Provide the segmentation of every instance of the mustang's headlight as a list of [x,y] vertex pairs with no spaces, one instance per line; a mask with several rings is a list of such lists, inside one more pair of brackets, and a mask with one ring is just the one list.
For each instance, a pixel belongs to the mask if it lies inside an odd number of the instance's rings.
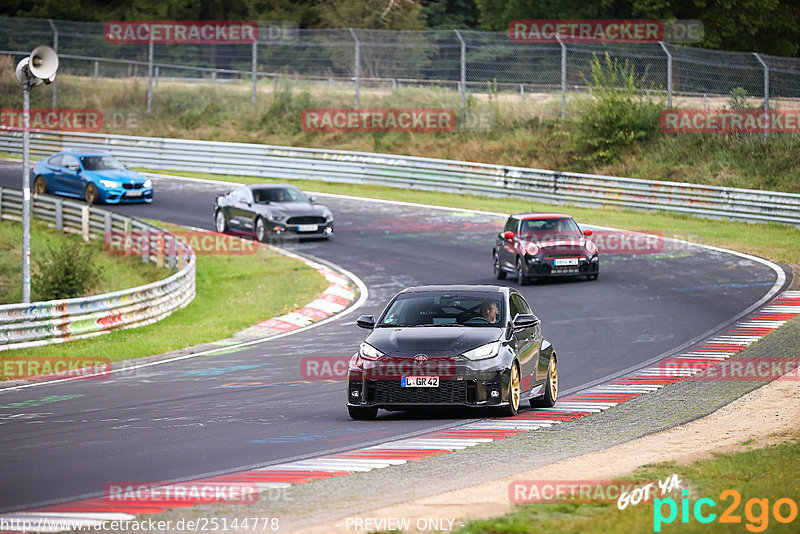
[[501,344],[500,340],[495,342],[489,343],[463,353],[462,356],[470,360],[482,360],[494,357],[498,354]]
[[147,179],[144,183],[143,186],[144,188],[148,188],[152,187],[152,183],[151,179]]
[[115,188],[119,187],[120,186],[119,182],[114,181],[110,180],[102,180],[101,178],[100,182],[104,187]]
[[385,354],[365,342],[362,342],[359,349],[359,355],[363,358],[367,360],[376,360]]
[[286,215],[280,214],[272,214],[267,217],[276,222],[280,222],[286,219]]
[[324,218],[325,216],[326,221],[330,221],[333,220],[333,216],[331,212],[326,210],[323,214]]
[[589,240],[588,239],[585,243],[585,247],[587,252],[591,255],[593,255],[597,253],[598,249],[596,245],[593,241]]

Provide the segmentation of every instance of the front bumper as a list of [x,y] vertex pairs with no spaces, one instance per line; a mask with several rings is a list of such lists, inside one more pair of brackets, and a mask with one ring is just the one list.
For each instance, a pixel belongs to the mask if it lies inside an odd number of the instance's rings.
[[545,256],[531,257],[526,257],[526,276],[533,277],[550,277],[590,275],[599,273],[599,257],[596,255],[592,257],[578,257],[578,265],[566,266],[555,266],[553,260],[555,258]]
[[437,388],[422,387],[402,387],[400,377],[381,379],[375,378],[361,370],[350,369],[347,384],[348,406],[359,407],[375,407],[389,409],[408,409],[430,406],[498,407],[507,405],[510,376],[510,369],[499,369],[475,370],[459,366],[453,376],[441,377]]
[[[303,238],[321,238],[333,236],[334,227],[333,220],[313,225],[288,225],[271,221],[267,221],[267,228],[271,235],[282,237]],[[317,226],[312,230],[310,226]]]
[[121,187],[116,188],[105,188],[99,189],[102,201],[109,204],[151,202],[153,201],[153,188],[127,189]]

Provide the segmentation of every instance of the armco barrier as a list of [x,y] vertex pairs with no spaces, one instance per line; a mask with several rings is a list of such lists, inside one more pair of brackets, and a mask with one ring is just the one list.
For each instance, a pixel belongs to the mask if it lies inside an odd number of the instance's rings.
[[[158,169],[186,170],[225,174],[377,184],[395,187],[522,197],[549,203],[566,203],[593,207],[612,206],[687,213],[695,216],[718,217],[754,222],[776,222],[800,226],[800,195],[785,193],[615,177],[396,155],[237,143],[110,135],[51,132],[39,132],[31,135],[32,155],[45,156],[62,149],[106,149],[130,165]],[[20,154],[22,145],[21,133],[7,131],[0,135],[0,151]]]
[[[90,235],[102,237],[112,231],[123,231],[135,236],[141,233],[153,240],[150,251],[162,247],[166,254],[142,255],[143,262],[153,261],[165,267],[176,272],[163,280],[138,287],[89,297],[0,306],[0,351],[62,342],[74,339],[99,335],[114,329],[130,328],[156,322],[192,301],[195,294],[195,270],[196,260],[194,252],[184,241],[152,225],[82,203],[37,194],[33,199],[32,216],[55,226],[57,230],[81,233],[88,239]],[[20,220],[22,208],[22,193],[18,190],[0,188],[0,219]]]

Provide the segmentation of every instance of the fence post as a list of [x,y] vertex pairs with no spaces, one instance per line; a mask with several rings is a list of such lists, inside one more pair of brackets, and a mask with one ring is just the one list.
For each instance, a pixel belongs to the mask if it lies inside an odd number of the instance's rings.
[[764,134],[764,140],[768,140],[770,125],[769,100],[769,65],[761,58],[760,54],[753,52],[754,55],[764,68],[764,108],[766,123]]
[[63,200],[57,199],[55,202],[55,224],[57,232],[63,232]]
[[157,86],[158,88],[160,75],[159,66],[155,66],[154,69],[154,84],[157,89]]
[[[47,19],[53,31],[53,50],[58,52],[58,44],[59,38],[58,31],[52,19]],[[57,105],[57,94],[58,82],[56,77],[52,84],[53,91],[52,96],[52,108],[56,109]]]
[[563,122],[566,116],[566,80],[567,58],[567,50],[565,44],[556,33],[556,37],[561,47],[561,100],[562,98],[561,107],[561,118]]
[[84,241],[88,242],[90,237],[90,223],[89,225],[90,216],[89,205],[84,205],[81,209],[81,231]]
[[95,82],[98,81],[99,75],[99,61],[94,61],[94,67],[93,78]]
[[146,110],[147,114],[150,114],[152,110],[152,102],[153,80],[153,61],[154,51],[153,49],[154,45],[152,36],[151,32],[150,34],[148,56],[148,81],[147,104],[147,108]]
[[355,42],[354,76],[355,90],[355,109],[359,109],[359,101],[360,79],[360,42],[353,28],[348,28]]
[[458,29],[454,30],[460,42],[460,89],[461,97],[462,121],[465,120],[466,108],[466,50],[465,43]]
[[673,60],[672,55],[666,46],[664,42],[658,41],[661,47],[667,56],[667,78],[668,100],[668,109],[672,109],[673,76]]
[[251,98],[253,112],[256,110],[257,94],[257,53],[258,40],[257,36],[252,45],[252,93]]

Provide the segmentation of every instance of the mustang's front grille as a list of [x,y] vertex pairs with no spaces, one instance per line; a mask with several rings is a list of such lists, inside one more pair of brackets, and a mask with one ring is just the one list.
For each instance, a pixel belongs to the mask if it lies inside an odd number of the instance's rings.
[[309,224],[324,224],[326,221],[324,217],[318,216],[298,216],[294,217],[287,218],[286,224],[290,225]]
[[399,380],[377,380],[368,382],[368,401],[381,404],[451,404],[456,403],[461,404],[467,402],[467,386],[466,381],[446,380],[440,380],[440,387],[432,388],[402,388]]

